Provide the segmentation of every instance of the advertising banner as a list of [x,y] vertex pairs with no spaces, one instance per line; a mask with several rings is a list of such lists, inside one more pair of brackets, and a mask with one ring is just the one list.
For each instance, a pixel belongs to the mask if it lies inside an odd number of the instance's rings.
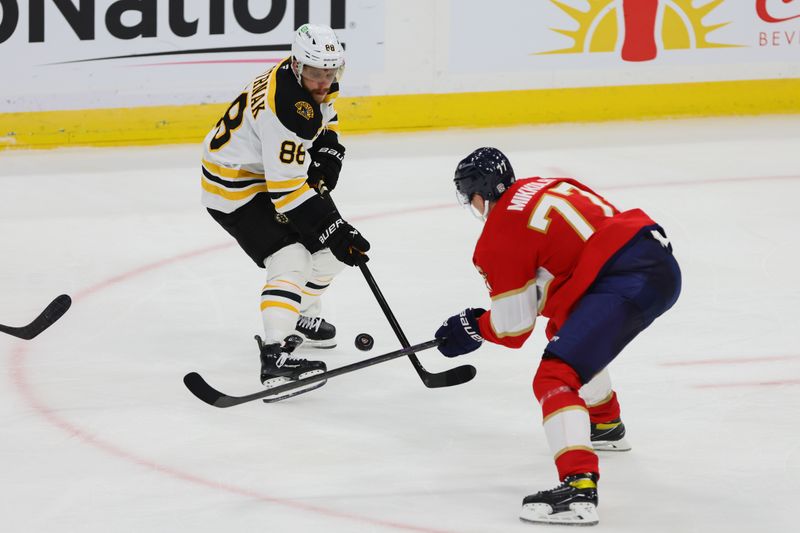
[[459,28],[450,33],[449,69],[462,75],[479,69],[486,75],[477,81],[476,90],[493,90],[513,84],[518,89],[697,82],[800,77],[800,0],[550,0],[531,2],[512,0],[494,0],[490,3],[467,2],[459,5]]
[[337,106],[344,132],[389,131],[557,122],[800,112],[800,0],[60,0],[0,0],[0,147],[186,142],[202,137],[243,85],[290,54],[294,29],[307,22],[331,25],[346,48],[346,69]]
[[38,111],[112,107],[119,108],[152,105],[180,105],[227,101],[253,77],[289,54],[294,29],[306,22],[316,22],[332,26],[347,49],[348,77],[348,88],[366,92],[370,73],[383,68],[383,1],[346,2],[342,0],[0,0],[0,112]]

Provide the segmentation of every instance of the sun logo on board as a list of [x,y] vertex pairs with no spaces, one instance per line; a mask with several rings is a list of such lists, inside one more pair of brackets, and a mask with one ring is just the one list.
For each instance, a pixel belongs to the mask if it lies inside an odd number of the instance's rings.
[[655,59],[660,50],[717,48],[736,47],[740,45],[717,43],[709,40],[709,34],[729,24],[729,22],[705,26],[703,19],[721,5],[726,0],[713,0],[694,8],[692,0],[586,0],[589,6],[588,10],[580,10],[559,0],[549,0],[578,23],[578,28],[573,30],[550,28],[555,32],[571,38],[574,42],[571,47],[545,52],[541,54],[563,54],[609,52],[619,52],[624,61],[649,61]]

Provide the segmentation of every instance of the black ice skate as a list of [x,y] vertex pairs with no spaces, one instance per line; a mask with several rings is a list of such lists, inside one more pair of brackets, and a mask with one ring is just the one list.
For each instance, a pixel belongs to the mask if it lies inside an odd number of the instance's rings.
[[599,521],[596,509],[598,505],[597,484],[597,475],[592,473],[567,476],[560,486],[553,489],[536,493],[524,498],[520,518],[525,521],[546,524],[577,525],[596,525]]
[[632,449],[625,437],[626,432],[624,423],[619,418],[606,423],[591,424],[591,440],[593,448],[598,451],[628,451]]
[[301,315],[296,324],[295,332],[303,338],[303,347],[311,347],[325,349],[334,348],[336,345],[335,334],[336,336],[336,328],[321,317],[309,317]]
[[[261,369],[260,378],[262,383],[267,389],[276,387],[289,382],[299,380],[325,372],[327,368],[323,361],[313,361],[292,357],[291,354],[302,341],[297,335],[289,335],[282,347],[279,343],[265,344],[259,336],[255,336],[260,350]],[[326,380],[312,383],[307,387],[292,390],[281,395],[272,396],[263,400],[268,403],[281,400],[319,388],[327,382]]]

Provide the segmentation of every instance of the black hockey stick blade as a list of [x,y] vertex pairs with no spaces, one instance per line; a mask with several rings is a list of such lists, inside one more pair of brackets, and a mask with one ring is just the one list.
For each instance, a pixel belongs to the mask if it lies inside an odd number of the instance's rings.
[[[438,373],[432,373],[426,370],[414,353],[410,352],[408,356],[414,368],[426,387],[433,388],[456,386],[467,382],[474,378],[477,372],[473,365],[464,365]],[[403,347],[408,349],[409,343],[398,322],[365,262],[361,263],[359,267],[366,281],[394,332]]]
[[423,351],[439,345],[443,341],[435,339],[426,342],[360,361],[303,379],[294,381],[289,383],[243,396],[230,396],[215,389],[205,381],[201,375],[195,372],[188,373],[183,380],[185,385],[193,395],[202,401],[214,407],[225,408],[260,399],[269,399],[269,397],[303,387],[364,368],[387,361],[408,355],[413,352]]
[[72,301],[69,295],[63,294],[57,297],[41,312],[39,316],[26,326],[19,327],[15,327],[0,325],[0,331],[22,339],[29,340],[33,339],[64,315],[71,305]]
[[[426,386],[430,388],[435,388],[455,386],[465,383],[473,379],[476,375],[477,371],[475,367],[471,365],[464,365],[457,367],[438,373],[432,373],[424,369],[420,364],[417,371]],[[420,361],[412,354],[412,365],[415,361]]]

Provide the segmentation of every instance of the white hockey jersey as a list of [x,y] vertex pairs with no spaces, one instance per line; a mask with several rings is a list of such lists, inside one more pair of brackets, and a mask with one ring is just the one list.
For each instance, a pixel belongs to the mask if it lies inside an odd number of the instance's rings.
[[253,80],[233,102],[212,130],[205,136],[202,166],[202,205],[228,214],[248,203],[258,193],[269,193],[277,213],[285,213],[296,208],[317,194],[306,182],[310,159],[306,154],[316,138],[327,129],[338,133],[338,118],[333,104],[338,94],[338,84],[334,83],[323,103],[318,106],[311,96],[297,81],[291,68],[291,58],[287,58]]

